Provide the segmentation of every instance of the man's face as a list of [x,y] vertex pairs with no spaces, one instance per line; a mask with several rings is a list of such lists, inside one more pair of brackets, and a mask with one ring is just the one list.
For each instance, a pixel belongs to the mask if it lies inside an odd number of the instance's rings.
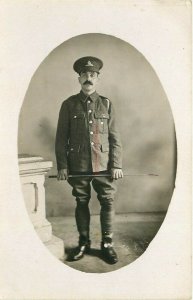
[[99,73],[90,71],[80,72],[79,82],[82,88],[83,92],[88,93],[94,92],[99,79],[98,76],[98,74]]

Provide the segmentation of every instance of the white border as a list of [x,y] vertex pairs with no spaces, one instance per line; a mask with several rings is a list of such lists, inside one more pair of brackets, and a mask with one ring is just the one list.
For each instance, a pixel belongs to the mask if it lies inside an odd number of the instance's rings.
[[[1,187],[0,194],[1,214],[0,219],[1,223],[0,290],[0,296],[5,299],[142,299],[190,299],[190,246],[191,204],[190,200],[191,180],[190,151],[191,147],[191,103],[190,30],[190,16],[191,12],[190,1],[61,1],[57,0],[39,1],[9,1],[0,1],[1,39],[0,56],[2,60],[0,76],[1,88],[1,121],[0,132],[1,142],[0,157]],[[159,232],[144,255],[130,265],[112,273],[100,274],[87,274],[76,271],[64,265],[55,259],[44,247],[37,237],[27,215],[20,188],[17,163],[17,131],[18,115],[30,80],[37,67],[52,50],[66,40],[74,36],[93,32],[109,34],[127,41],[143,54],[155,70],[159,77],[170,102],[176,126],[178,149],[178,164],[176,186],[166,219]]]

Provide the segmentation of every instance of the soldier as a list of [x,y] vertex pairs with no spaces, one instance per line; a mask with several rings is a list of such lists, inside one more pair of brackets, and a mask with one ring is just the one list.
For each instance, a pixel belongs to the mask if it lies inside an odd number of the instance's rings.
[[[111,101],[107,98],[99,95],[96,91],[96,86],[98,82],[99,70],[103,67],[103,62],[97,58],[88,56],[79,59],[74,63],[73,68],[79,75],[78,79],[81,86],[81,92],[70,97],[63,102],[60,110],[55,143],[56,155],[58,174],[57,176],[58,180],[67,180],[72,187],[72,195],[76,197],[76,206],[75,215],[77,227],[79,234],[79,244],[75,252],[72,257],[72,260],[78,260],[82,258],[84,254],[89,252],[91,244],[89,233],[90,218],[89,203],[91,195],[91,182],[101,206],[100,216],[102,240],[101,245],[101,250],[105,260],[111,264],[115,263],[119,260],[113,246],[113,220],[114,212],[113,203],[116,190],[115,180],[123,177],[122,166],[122,155],[120,137],[117,130],[114,111]],[[68,177],[69,172],[71,174],[82,175],[79,177]],[[103,177],[98,177],[92,176],[105,173]],[[111,176],[105,176],[109,172]]]

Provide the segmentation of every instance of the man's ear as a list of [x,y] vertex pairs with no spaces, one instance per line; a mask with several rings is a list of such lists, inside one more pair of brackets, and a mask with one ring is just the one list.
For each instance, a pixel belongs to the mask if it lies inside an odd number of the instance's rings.
[[80,75],[78,78],[79,83],[81,83],[80,80]]
[[100,80],[100,78],[98,74],[97,79],[97,84]]

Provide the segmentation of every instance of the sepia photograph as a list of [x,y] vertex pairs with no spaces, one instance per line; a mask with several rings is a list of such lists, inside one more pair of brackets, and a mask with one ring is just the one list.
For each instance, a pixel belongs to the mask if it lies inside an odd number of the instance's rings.
[[0,157],[1,169],[0,196],[0,266],[0,299],[96,300],[120,299],[147,300],[187,300],[191,298],[191,98],[191,2],[182,0],[168,1],[145,0],[107,1],[70,1],[62,0],[7,1],[2,0],[0,8],[1,38],[0,55],[1,59],[0,82],[1,119],[0,134],[1,138]]
[[[65,263],[73,268],[86,272],[98,273],[112,271],[129,264],[142,255],[158,231],[163,221],[170,202],[175,184],[177,150],[176,149],[175,126],[169,102],[156,73],[143,55],[128,43],[109,35],[89,33],[72,38],[63,43],[51,52],[40,65],[31,80],[21,110],[19,122],[18,150],[24,196],[34,225],[43,242],[56,252]],[[45,179],[45,199],[41,199],[41,194],[35,193],[43,167],[45,170],[40,182]],[[51,231],[51,227],[55,238],[46,231]],[[46,218],[41,220],[40,215]],[[40,211],[45,206],[45,211]],[[39,205],[42,201],[44,205]]]

